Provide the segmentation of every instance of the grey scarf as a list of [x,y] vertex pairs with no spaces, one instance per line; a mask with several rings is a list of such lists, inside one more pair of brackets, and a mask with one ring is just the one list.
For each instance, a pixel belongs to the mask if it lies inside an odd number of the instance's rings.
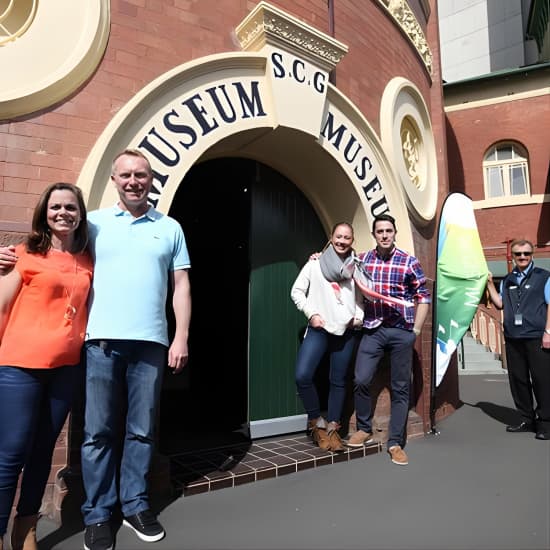
[[319,258],[320,266],[323,276],[330,282],[338,282],[351,278],[347,271],[342,269],[344,267],[345,261],[336,252],[332,244],[329,245]]

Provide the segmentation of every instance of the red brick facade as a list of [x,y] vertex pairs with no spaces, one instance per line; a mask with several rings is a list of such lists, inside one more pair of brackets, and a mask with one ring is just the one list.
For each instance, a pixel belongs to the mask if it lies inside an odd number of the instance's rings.
[[[483,95],[490,97],[483,105],[447,112],[447,134],[450,186],[451,190],[463,191],[475,201],[485,200],[482,163],[484,156],[490,147],[501,141],[514,141],[524,147],[528,154],[530,187],[530,194],[542,196],[549,194],[550,176],[550,150],[548,146],[548,128],[550,124],[550,94],[537,92],[538,82],[533,75],[527,73],[508,76]],[[532,240],[537,246],[537,257],[550,257],[550,205],[546,202],[529,203],[518,199],[516,205],[494,208],[476,209],[476,217],[482,243],[487,259],[506,259],[506,241],[517,237]],[[488,87],[487,83],[480,81],[474,89],[475,83],[463,84],[464,94],[474,97],[478,90]],[[519,85],[534,91],[533,96],[515,100],[515,91]],[[546,83],[550,77],[550,69],[535,71],[539,79],[545,75]],[[507,101],[495,100],[507,95],[511,98]],[[457,90],[462,87],[458,84],[454,86]]]
[[[240,50],[233,30],[258,3],[250,0],[111,0],[111,25],[109,41],[104,57],[93,76],[73,95],[55,106],[14,120],[0,121],[0,244],[17,240],[26,232],[37,197],[48,184],[55,181],[75,182],[90,150],[115,113],[142,88],[163,73],[179,65],[210,54]],[[433,57],[433,75],[429,75],[420,56],[405,34],[378,1],[350,0],[335,3],[334,21],[335,38],[348,46],[350,50],[336,68],[336,86],[362,113],[377,133],[380,128],[380,98],[389,81],[396,76],[407,78],[420,90],[430,113],[438,156],[439,206],[448,192],[445,125],[440,72],[436,2],[432,0],[430,19],[424,28]],[[509,136],[519,140],[532,152],[534,181],[542,193],[544,164],[548,167],[548,147],[544,161],[540,138],[547,130],[548,124],[526,123],[522,127],[512,113],[514,109],[504,104],[469,112],[461,112],[448,117],[449,123],[461,144],[461,155],[475,162],[462,166],[463,177],[474,198],[480,196],[480,175],[475,171],[485,147],[503,134],[503,125],[509,124]],[[417,347],[418,359],[415,377],[416,411],[420,418],[418,432],[426,432],[430,427],[431,323],[429,319]],[[326,0],[273,0],[272,4],[303,20],[320,31],[329,34],[329,14]],[[435,277],[435,240],[437,219],[425,226],[414,228],[416,251],[430,279]],[[438,392],[438,418],[452,412],[457,402],[457,378],[452,372]],[[507,234],[506,221],[512,219],[507,212],[500,216],[491,214],[495,229],[482,217],[480,224],[489,241],[501,240]],[[52,475],[66,463],[66,435],[62,435]],[[493,117],[496,109],[500,120],[498,129],[490,124],[474,124],[474,120]],[[382,398],[376,415],[382,417],[389,412],[388,400]],[[451,171],[453,187],[457,185],[456,175],[460,170],[454,161]],[[525,222],[534,223],[532,213],[525,215]]]

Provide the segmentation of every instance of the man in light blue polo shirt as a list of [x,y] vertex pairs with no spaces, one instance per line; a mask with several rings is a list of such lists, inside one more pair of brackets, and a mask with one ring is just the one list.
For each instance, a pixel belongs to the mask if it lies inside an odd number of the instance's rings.
[[[178,223],[149,206],[147,200],[153,178],[150,164],[140,151],[126,150],[114,159],[111,178],[119,194],[118,205],[89,213],[91,245],[95,260],[95,267],[85,348],[87,365],[84,440],[82,448],[82,470],[86,499],[82,507],[85,525],[84,548],[88,550],[108,550],[114,545],[110,522],[112,511],[120,500],[125,525],[133,529],[141,540],[153,542],[161,539],[166,533],[149,507],[146,478],[154,450],[154,426],[168,347],[168,364],[176,374],[184,368],[188,358],[188,332],[191,310],[190,285],[188,275],[190,263],[183,231]],[[176,323],[175,338],[169,344],[165,310],[169,279],[172,287],[172,302]],[[116,431],[121,422],[120,415],[126,400],[128,404],[125,422],[126,430],[121,454],[117,452]],[[117,492],[117,470],[120,465],[120,472]]]

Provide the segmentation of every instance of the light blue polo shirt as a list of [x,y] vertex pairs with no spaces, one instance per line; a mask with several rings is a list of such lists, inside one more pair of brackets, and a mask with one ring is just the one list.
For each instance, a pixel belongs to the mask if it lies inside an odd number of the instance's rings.
[[93,211],[88,214],[91,249],[95,263],[92,288],[90,294],[90,308],[86,339],[115,339],[149,341],[169,345],[167,332],[166,305],[169,272],[190,267],[190,260],[183,231],[179,223],[151,207],[146,214],[137,219],[127,212],[115,206],[110,208]]

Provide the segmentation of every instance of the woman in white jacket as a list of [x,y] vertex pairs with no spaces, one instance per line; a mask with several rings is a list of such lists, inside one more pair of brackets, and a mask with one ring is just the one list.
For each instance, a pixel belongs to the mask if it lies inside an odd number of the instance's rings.
[[[334,226],[329,243],[318,259],[310,259],[300,272],[291,289],[291,297],[297,308],[308,317],[308,325],[296,360],[296,385],[308,417],[308,429],[314,442],[322,449],[337,452],[345,449],[339,434],[340,424],[345,398],[347,372],[357,341],[355,328],[361,327],[363,318],[363,297],[355,285],[354,280],[342,271],[343,262],[353,254],[354,233],[351,224],[341,222]],[[313,380],[322,358],[328,351],[330,364],[327,422],[321,415],[318,393]]]

